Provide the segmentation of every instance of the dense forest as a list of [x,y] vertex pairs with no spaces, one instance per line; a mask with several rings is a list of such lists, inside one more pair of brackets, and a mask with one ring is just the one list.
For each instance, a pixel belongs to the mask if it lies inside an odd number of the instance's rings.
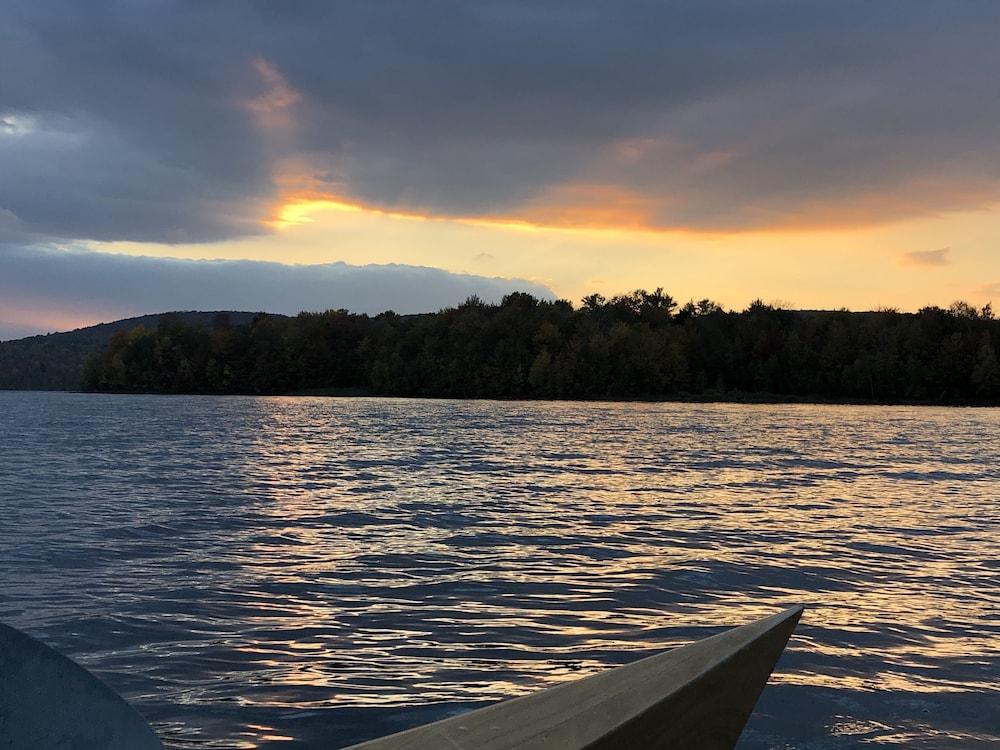
[[312,392],[357,392],[414,396],[492,398],[634,398],[638,399],[771,397],[802,399],[948,403],[1000,403],[1000,325],[989,306],[979,309],[958,301],[948,309],[929,307],[914,313],[786,310],[757,301],[741,312],[726,311],[709,300],[680,305],[660,289],[612,297],[588,296],[576,309],[567,301],[541,301],[521,292],[509,295],[498,305],[474,299],[434,314],[402,317],[390,312],[373,317],[346,312],[304,313],[290,319],[259,314],[249,325],[236,326],[222,314],[207,328],[167,316],[153,329],[141,326],[114,334],[105,349],[91,358],[84,370],[85,390],[128,392],[270,394]]
[[[33,336],[0,342],[0,390],[76,390],[80,388],[84,367],[90,355],[103,349],[114,332],[129,331],[139,326],[155,329],[162,315],[146,315],[64,332]],[[170,319],[201,327],[211,326],[220,313],[191,311],[172,313]],[[226,312],[231,325],[245,325],[252,322],[255,314],[244,312]]]

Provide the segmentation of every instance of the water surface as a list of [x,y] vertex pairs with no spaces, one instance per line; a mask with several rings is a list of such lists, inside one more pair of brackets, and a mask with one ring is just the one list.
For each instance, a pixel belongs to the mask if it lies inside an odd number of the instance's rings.
[[363,399],[109,396],[0,392],[0,617],[75,657],[119,690],[147,716],[172,748],[335,748],[617,665],[804,602],[809,608],[741,741],[740,748],[988,747],[1000,739],[1000,410],[886,407],[529,403]]

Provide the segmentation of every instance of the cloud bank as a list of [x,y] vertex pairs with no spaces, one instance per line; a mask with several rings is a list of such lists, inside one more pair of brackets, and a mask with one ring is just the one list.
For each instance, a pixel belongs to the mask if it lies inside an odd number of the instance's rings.
[[290,265],[257,261],[198,261],[108,254],[82,250],[0,247],[0,340],[112,320],[135,315],[172,310],[243,310],[294,314],[303,310],[318,311],[341,308],[373,314],[390,309],[402,314],[432,311],[459,303],[474,294],[487,301],[497,301],[512,291],[526,291],[547,300],[555,297],[546,286],[528,281],[449,273],[440,269],[392,264],[357,266],[340,263],[316,265]]
[[451,216],[505,216],[543,223],[623,225],[703,230],[854,225],[993,202],[1000,198],[1000,104],[994,77],[1000,66],[1000,3],[923,0],[719,0],[611,3],[600,0],[456,0],[437,3],[221,0],[213,3],[9,0],[0,7],[0,202],[6,228],[36,241],[54,238],[172,242],[211,241],[267,231],[276,206],[291,195],[327,194],[373,206]]

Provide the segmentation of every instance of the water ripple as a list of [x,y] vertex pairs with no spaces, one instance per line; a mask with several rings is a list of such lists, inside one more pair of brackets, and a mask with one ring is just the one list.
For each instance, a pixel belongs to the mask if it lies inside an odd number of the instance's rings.
[[987,410],[875,407],[516,403],[358,399],[203,398],[0,393],[0,564],[4,573],[0,616],[81,660],[134,702],[174,748],[336,748],[635,659],[802,601],[810,607],[741,741],[740,748],[988,747],[1000,740],[1000,412]]

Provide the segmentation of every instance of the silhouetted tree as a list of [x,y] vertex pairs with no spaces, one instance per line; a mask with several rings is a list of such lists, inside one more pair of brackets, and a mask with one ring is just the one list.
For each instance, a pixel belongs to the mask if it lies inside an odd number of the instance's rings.
[[680,305],[659,287],[616,296],[588,295],[577,310],[566,300],[544,301],[523,293],[509,294],[497,305],[473,297],[454,308],[427,315],[401,316],[389,312],[373,317],[335,310],[286,318],[258,314],[249,325],[232,325],[222,316],[209,327],[186,324],[177,316],[164,316],[157,327],[118,332],[85,366],[83,388],[93,390],[160,392],[255,393],[350,390],[403,395],[504,398],[667,398],[683,395],[769,394],[787,397],[995,404],[1000,397],[1000,325],[988,304],[981,309],[960,301],[947,308],[927,307],[912,315],[884,308],[869,313],[796,311],[756,299],[742,312],[728,312],[710,299]]

